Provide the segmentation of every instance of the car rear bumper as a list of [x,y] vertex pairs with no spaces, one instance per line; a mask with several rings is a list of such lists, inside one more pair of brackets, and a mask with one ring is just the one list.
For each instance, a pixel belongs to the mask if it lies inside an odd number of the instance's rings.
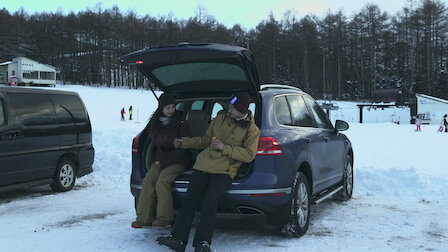
[[[272,188],[242,189],[241,183],[232,183],[229,189],[224,192],[219,201],[219,208],[221,212],[233,212],[245,215],[250,215],[246,213],[258,214],[271,213],[288,204],[290,199],[291,187],[286,187]],[[180,203],[185,196],[188,189],[189,181],[176,181],[173,185],[173,190],[174,200]]]

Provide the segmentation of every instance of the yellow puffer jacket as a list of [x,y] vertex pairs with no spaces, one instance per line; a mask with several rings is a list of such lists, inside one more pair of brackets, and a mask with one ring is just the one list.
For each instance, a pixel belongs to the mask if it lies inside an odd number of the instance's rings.
[[[253,161],[256,155],[260,133],[259,129],[254,122],[251,111],[244,120],[248,122],[248,126],[244,128],[237,124],[237,122],[225,113],[217,116],[211,123],[204,136],[200,137],[182,137],[182,148],[187,149],[203,149],[198,155],[193,168],[199,170],[210,173],[227,174],[233,179],[236,175],[238,169],[242,163],[249,163]],[[223,142],[226,145],[222,151],[213,150],[211,143],[213,137]]]

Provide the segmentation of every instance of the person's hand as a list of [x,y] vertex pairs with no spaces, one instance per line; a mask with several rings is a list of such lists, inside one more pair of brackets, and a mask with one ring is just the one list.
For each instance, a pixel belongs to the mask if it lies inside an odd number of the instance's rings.
[[223,149],[225,145],[223,142],[215,138],[213,138],[212,141],[212,149],[217,150],[223,150]]
[[176,138],[175,137],[173,144],[175,148],[181,148],[182,144],[182,139]]

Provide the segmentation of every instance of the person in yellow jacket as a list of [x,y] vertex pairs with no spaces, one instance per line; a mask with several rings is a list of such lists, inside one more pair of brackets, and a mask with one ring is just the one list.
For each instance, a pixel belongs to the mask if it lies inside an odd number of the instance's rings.
[[184,251],[187,243],[196,209],[200,209],[201,213],[200,221],[195,234],[193,245],[196,251],[211,251],[210,246],[215,227],[215,219],[219,197],[230,185],[242,163],[251,163],[255,158],[260,135],[260,131],[255,123],[251,112],[248,108],[250,101],[249,94],[242,92],[231,97],[228,112],[217,116],[211,123],[204,136],[200,137],[184,137],[174,140],[175,148],[192,149],[203,149],[197,156],[193,169],[186,196],[176,218],[170,236],[157,237],[157,242],[176,251]]

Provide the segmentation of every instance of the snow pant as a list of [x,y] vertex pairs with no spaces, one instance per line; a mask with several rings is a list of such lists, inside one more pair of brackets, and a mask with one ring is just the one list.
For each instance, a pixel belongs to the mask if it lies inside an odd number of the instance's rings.
[[132,120],[132,113],[130,111],[129,116],[129,120]]
[[417,125],[416,127],[416,131],[421,131],[421,125]]
[[158,218],[163,220],[172,221],[174,216],[172,193],[172,189],[171,185],[175,178],[183,172],[185,168],[179,164],[174,164],[161,169],[159,165],[153,162],[149,171],[143,179],[142,186],[136,211],[137,220],[146,224],[151,224],[153,220],[154,208],[157,198],[157,206],[156,213]]
[[194,248],[199,242],[206,240],[210,245],[215,228],[215,220],[218,202],[219,198],[231,183],[232,180],[230,176],[226,174],[211,174],[196,170],[194,170],[190,180],[186,196],[178,213],[172,229],[172,235],[180,240],[187,242],[189,237],[190,231],[196,210],[200,210],[200,220],[195,235],[193,243]]

